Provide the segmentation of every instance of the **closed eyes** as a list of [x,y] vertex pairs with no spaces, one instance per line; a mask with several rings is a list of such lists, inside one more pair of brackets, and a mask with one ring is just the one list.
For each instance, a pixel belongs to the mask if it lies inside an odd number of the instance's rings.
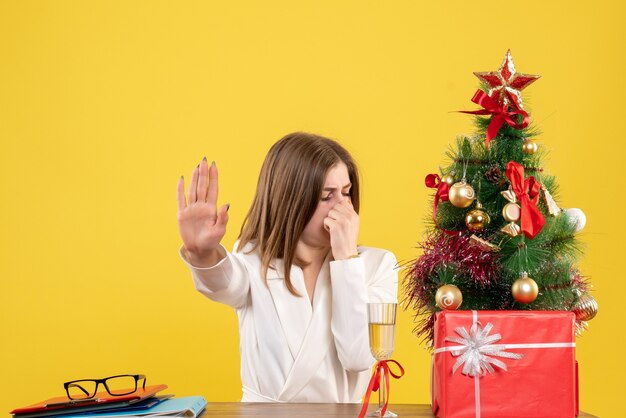
[[[333,198],[333,194],[332,193],[327,196],[321,198],[322,201],[328,201]],[[350,193],[342,193],[343,196],[349,197],[351,196]]]

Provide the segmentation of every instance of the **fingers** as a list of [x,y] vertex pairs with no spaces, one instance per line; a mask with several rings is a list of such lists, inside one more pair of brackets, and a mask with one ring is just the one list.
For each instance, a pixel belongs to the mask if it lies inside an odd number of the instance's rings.
[[323,220],[324,228],[330,235],[330,242],[333,256],[335,260],[341,260],[346,259],[357,253],[357,246],[359,223],[359,219],[358,215],[346,201],[337,204],[329,211],[327,217]]
[[177,185],[177,194],[178,210],[181,211],[185,209],[186,205],[186,201],[184,191],[184,178],[185,177],[181,176]]
[[207,195],[207,177],[209,172],[206,155],[201,162],[199,168],[199,176],[197,188],[196,192],[197,196],[197,200],[201,202],[205,202]]
[[228,212],[230,205],[231,204],[226,204],[221,207],[218,212],[217,217],[217,224],[222,226],[226,226],[227,223],[229,218],[228,216]]
[[193,170],[192,174],[189,188],[188,193],[188,204],[190,205],[196,202],[197,200],[197,188],[199,173],[199,165]]
[[218,172],[214,161],[209,167],[206,157],[204,157],[200,164],[193,170],[188,192],[188,204],[190,205],[197,202],[208,202],[211,210],[209,215],[214,221],[217,217],[218,178]]
[[329,212],[327,216],[331,218],[336,220],[342,217],[350,217],[356,214],[350,202],[348,204],[348,200],[344,200],[333,207]]
[[332,231],[331,230],[336,224],[335,220],[329,217],[326,217],[323,222],[324,229],[328,232]]
[[335,208],[343,208],[347,211],[349,212],[353,212],[353,205],[350,198],[347,198],[343,200],[336,205],[335,204]]
[[215,162],[212,162],[211,166],[208,169],[209,178],[208,179],[208,193],[206,199],[206,201],[210,204],[215,208],[217,207],[218,193],[218,171]]

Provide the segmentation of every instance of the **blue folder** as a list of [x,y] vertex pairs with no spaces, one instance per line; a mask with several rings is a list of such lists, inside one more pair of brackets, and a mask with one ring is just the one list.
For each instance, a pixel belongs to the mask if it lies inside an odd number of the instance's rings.
[[147,418],[154,417],[180,417],[195,418],[203,411],[208,402],[201,396],[193,396],[191,397],[171,398],[162,400],[154,405],[147,407],[143,407],[130,406],[108,410],[88,412],[76,414],[58,415],[54,418],[117,418],[122,417],[126,418],[135,417]]

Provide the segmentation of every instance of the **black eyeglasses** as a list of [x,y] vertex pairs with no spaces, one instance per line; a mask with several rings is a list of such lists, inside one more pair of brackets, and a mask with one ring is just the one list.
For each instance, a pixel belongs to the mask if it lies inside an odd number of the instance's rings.
[[102,379],[87,379],[70,381],[64,383],[64,387],[70,400],[75,400],[88,399],[92,398],[96,395],[98,386],[102,383],[107,392],[113,396],[121,396],[133,393],[137,390],[139,380],[143,380],[142,388],[145,389],[146,379],[145,375],[138,374],[136,375],[118,375],[112,376]]

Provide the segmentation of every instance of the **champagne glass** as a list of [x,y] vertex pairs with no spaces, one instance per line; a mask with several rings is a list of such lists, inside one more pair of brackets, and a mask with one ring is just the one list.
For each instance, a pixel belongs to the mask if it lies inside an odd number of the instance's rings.
[[[369,342],[372,355],[377,360],[389,360],[393,352],[397,303],[368,303]],[[379,403],[377,411],[369,414],[368,416],[372,416],[381,417],[381,413],[385,403],[385,375],[381,372],[380,379],[380,384],[378,392],[379,396]],[[397,414],[387,410],[384,417],[397,417]]]

